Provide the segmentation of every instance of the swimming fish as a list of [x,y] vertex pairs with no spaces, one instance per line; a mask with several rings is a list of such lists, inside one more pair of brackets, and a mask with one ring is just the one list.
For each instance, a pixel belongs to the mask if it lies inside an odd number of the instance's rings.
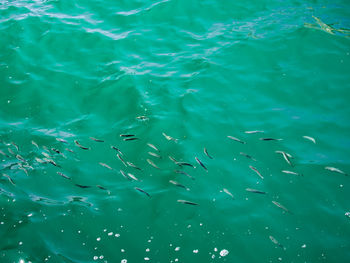
[[235,137],[231,136],[227,136],[228,138],[243,144],[245,144],[247,143]]
[[174,162],[176,164],[179,162],[174,158],[172,156],[168,156],[170,160]]
[[286,170],[282,170],[281,172],[288,174],[299,175],[301,175],[295,172]]
[[312,137],[308,136],[303,136],[303,138],[304,138],[311,141],[315,144],[316,144],[316,140]]
[[64,174],[58,171],[57,170],[57,174],[58,174],[63,177],[67,179],[71,180],[71,178]]
[[261,174],[255,167],[251,166],[248,167],[258,174],[258,175],[261,179],[265,179],[264,178]]
[[17,145],[13,142],[10,143],[16,148],[16,149],[18,153],[19,149],[18,145]]
[[260,140],[267,141],[279,141],[284,139],[269,138],[259,138]]
[[182,166],[188,166],[194,168],[195,168],[192,164],[185,162],[176,162],[177,165]]
[[195,156],[196,161],[208,172],[208,170],[204,164],[196,157]]
[[204,148],[204,153],[211,159],[212,159],[214,158],[210,156],[206,148]]
[[91,186],[79,185],[81,184],[75,184],[75,186],[82,188],[91,188]]
[[70,151],[68,152],[74,153],[74,151],[68,148],[65,148],[65,150]]
[[120,137],[133,137],[136,135],[130,134],[120,134]]
[[27,170],[26,169],[22,167],[18,167],[18,169],[23,171],[27,176],[29,176]]
[[21,155],[17,154],[16,157],[16,159],[20,160],[18,161],[26,162],[26,161]]
[[273,204],[285,211],[289,213],[291,213],[289,210],[278,202],[276,201],[272,201]]
[[293,166],[290,160],[289,161],[289,156],[291,156],[291,155],[286,153],[282,151],[276,151],[274,152],[282,154],[283,157],[290,166]]
[[130,141],[137,140],[139,139],[135,137],[131,137],[129,138],[125,138],[122,140],[126,141]]
[[51,159],[47,158],[43,158],[43,160],[57,167],[60,167],[56,162]]
[[31,142],[38,150],[39,148],[38,144],[34,141],[32,140]]
[[187,190],[190,190],[188,188],[181,184],[175,181],[171,180],[169,180],[169,182],[176,186],[183,188]]
[[248,188],[246,188],[246,191],[259,194],[266,194],[266,192],[254,189]]
[[254,161],[256,161],[256,159],[249,155],[243,152],[240,152],[240,154]]
[[12,185],[15,185],[15,183],[9,175],[3,173],[2,175],[7,178]]
[[175,170],[175,173],[182,174],[186,175],[187,176],[193,180],[195,179],[190,175],[187,173],[183,171],[177,170]]
[[11,148],[8,148],[8,152],[12,155],[16,155],[15,154]]
[[56,138],[57,141],[64,143],[69,143],[65,140],[60,138]]
[[134,164],[130,162],[127,162],[127,165],[134,168],[138,170],[142,170],[142,169],[138,167]]
[[283,245],[280,244],[273,236],[269,236],[270,240],[276,245],[277,245],[282,248],[284,248]]
[[107,168],[111,170],[113,170],[110,166],[104,163],[100,162],[99,163],[100,165]]
[[124,178],[129,179],[129,178],[123,170],[120,170],[120,172],[123,176]]
[[88,137],[92,140],[98,142],[103,142],[105,141],[92,137]]
[[148,193],[142,189],[137,187],[135,187],[136,190],[145,194],[149,197],[151,197],[149,193]]
[[107,191],[109,190],[104,187],[100,185],[97,185],[95,186],[102,190],[107,190]]
[[152,152],[148,152],[148,154],[157,158],[161,158],[161,156],[157,154]]
[[177,202],[190,205],[199,205],[199,204],[189,201],[185,200],[177,200]]
[[224,188],[223,187],[223,191],[234,199],[234,196],[228,189]]
[[42,156],[43,155],[47,158],[51,158],[51,157],[48,153],[44,152],[42,152]]
[[119,154],[123,155],[123,152],[122,154],[121,150],[114,146],[111,146],[112,149],[116,150]]
[[132,180],[139,181],[133,174],[129,173],[127,173],[127,176],[132,179]]
[[125,161],[123,159],[120,154],[117,153],[117,156],[122,163],[127,167],[127,165]]
[[76,140],[74,140],[74,143],[79,147],[82,149],[87,150],[91,149],[90,148],[83,146]]
[[136,119],[144,120],[148,120],[148,117],[144,116],[137,116]]
[[35,157],[35,159],[38,163],[42,163],[43,164],[48,162],[46,161],[45,161],[37,157]]
[[10,157],[8,155],[1,150],[0,149],[0,154],[6,157]]
[[177,139],[176,139],[168,135],[163,132],[162,134],[167,140],[171,140],[176,142],[179,140]]
[[147,162],[155,168],[157,169],[161,169],[156,165],[149,159],[147,159]]
[[329,166],[325,167],[325,169],[330,171],[340,173],[345,175],[349,175],[347,174],[343,171],[337,168],[333,167],[327,167]]
[[258,133],[262,133],[265,131],[258,130],[255,130],[251,131],[245,131],[246,134],[253,134]]
[[160,152],[158,148],[154,145],[150,143],[147,143],[148,146],[159,152]]

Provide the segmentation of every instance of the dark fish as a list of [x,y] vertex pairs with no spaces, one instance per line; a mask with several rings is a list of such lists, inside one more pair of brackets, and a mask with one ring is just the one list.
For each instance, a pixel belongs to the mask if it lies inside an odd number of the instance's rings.
[[10,157],[8,155],[1,150],[0,149],[0,154],[6,157]]
[[10,143],[16,148],[16,149],[18,153],[19,149],[18,145],[17,145],[13,142]]
[[160,152],[158,148],[152,144],[151,143],[147,143],[148,146],[159,152]]
[[124,178],[129,179],[130,179],[123,170],[120,170],[121,175],[122,174]]
[[204,164],[196,157],[195,156],[196,161],[208,172],[208,170]]
[[92,140],[98,142],[105,142],[103,140],[97,139],[93,137],[88,137]]
[[228,138],[243,144],[245,144],[247,143],[235,137],[231,136],[227,136]]
[[124,154],[122,153],[121,150],[114,146],[111,146],[111,148],[115,150],[122,155]]
[[136,190],[145,194],[149,197],[151,197],[149,193],[148,193],[142,189],[137,187],[135,187]]
[[70,151],[68,152],[74,153],[74,151],[68,148],[65,148],[65,150]]
[[213,159],[213,157],[211,157],[207,151],[206,147],[205,149],[204,147],[204,153],[211,159]]
[[283,139],[269,138],[259,138],[260,140],[267,141],[279,141]]
[[138,140],[138,138],[134,137],[130,137],[132,138],[128,138],[122,139],[125,141],[129,141]]
[[138,116],[135,118],[142,120],[148,120],[148,117],[144,116]]
[[127,165],[125,161],[123,159],[120,154],[117,153],[117,156],[122,163],[127,167]]
[[15,183],[10,176],[6,174],[1,174],[8,179],[11,184],[15,185]]
[[75,184],[75,186],[82,188],[91,188],[91,186],[79,185],[81,184]]
[[183,188],[187,190],[188,190],[190,189],[181,184],[175,181],[171,180],[169,180],[169,182],[176,186]]
[[176,162],[177,165],[182,166],[188,166],[194,168],[195,168],[192,164],[185,162]]
[[61,153],[58,149],[52,148],[51,149],[51,150],[59,154],[61,154]]
[[254,161],[256,161],[256,159],[249,155],[243,152],[240,152],[240,154]]
[[75,144],[82,149],[87,150],[91,149],[90,148],[82,146],[77,140],[74,140]]
[[246,188],[246,191],[259,194],[265,194],[267,193],[259,190],[248,188]]
[[58,174],[63,177],[70,180],[71,178],[66,175],[62,173],[57,171],[57,175]]
[[120,134],[120,137],[133,137],[136,135],[130,134]]
[[177,202],[190,205],[199,205],[199,204],[189,201],[185,200],[177,200]]
[[250,170],[251,169],[258,174],[260,178],[264,179],[264,178],[256,168],[252,166],[249,166]]
[[174,158],[172,156],[168,156],[170,160],[174,162],[176,164],[179,162]]
[[177,170],[175,170],[175,173],[182,174],[186,175],[187,176],[193,180],[195,179],[190,175],[187,173],[183,171]]
[[60,138],[56,138],[57,141],[64,143],[69,143],[65,140]]
[[104,187],[99,185],[96,185],[98,188],[104,190],[109,190]]
[[127,162],[127,165],[134,168],[138,170],[143,170],[132,163],[131,162]]

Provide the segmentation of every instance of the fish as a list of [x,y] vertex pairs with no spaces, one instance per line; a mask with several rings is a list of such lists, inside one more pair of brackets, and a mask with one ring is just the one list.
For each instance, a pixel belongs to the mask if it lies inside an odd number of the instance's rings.
[[92,140],[98,142],[103,142],[105,141],[92,137],[88,137]]
[[174,158],[172,156],[168,156],[170,160],[174,162],[176,164],[179,162]]
[[39,163],[43,163],[41,164],[46,163],[47,163],[47,162],[37,157],[35,157],[35,160]]
[[3,173],[2,175],[7,178],[12,185],[15,185],[15,183],[12,178],[8,175]]
[[18,167],[18,169],[23,171],[27,176],[29,176],[27,170],[26,169],[22,167]]
[[130,141],[137,140],[140,138],[132,137],[130,138],[125,138],[122,140],[126,141]]
[[177,202],[190,205],[200,205],[198,203],[190,202],[192,201],[182,200],[177,200]]
[[57,174],[67,179],[71,180],[71,178],[64,174],[58,171],[57,170]]
[[182,174],[186,175],[187,176],[193,180],[195,179],[190,175],[187,173],[183,171],[177,170],[175,170],[175,173]]
[[334,32],[335,30],[333,28],[322,21],[321,20],[320,18],[313,16],[312,16],[316,21],[319,26],[320,26],[321,30],[322,30],[330,34],[334,34],[333,30]]
[[289,156],[292,156],[282,151],[276,151],[274,152],[282,154],[283,157],[290,166],[293,166],[289,159]]
[[156,165],[149,159],[147,159],[147,162],[155,168],[157,169],[161,169]]
[[245,144],[247,143],[235,137],[231,136],[227,136],[228,138],[243,144]]
[[301,136],[304,138],[311,141],[315,144],[316,144],[316,140],[312,137],[308,136]]
[[291,213],[289,210],[278,202],[276,201],[272,201],[273,204],[285,211],[289,213]]
[[18,145],[17,145],[13,142],[10,143],[16,148],[16,149],[18,153],[19,149]]
[[58,150],[54,148],[51,148],[51,150],[57,153],[58,154],[60,154],[63,158],[67,158],[66,157],[63,153]]
[[223,188],[223,192],[224,192],[230,196],[234,199],[234,195],[228,190],[229,189]]
[[16,155],[15,154],[11,148],[8,148],[8,152],[12,155]]
[[57,167],[60,167],[56,162],[51,159],[47,158],[43,158],[43,160]]
[[248,167],[258,174],[258,175],[261,179],[265,179],[264,178],[261,174],[255,167],[251,166]]
[[251,134],[260,133],[264,133],[264,131],[260,130],[255,130],[251,131],[245,131],[246,134]]
[[0,154],[6,157],[10,157],[8,155],[1,150],[0,149]]
[[31,142],[38,150],[39,148],[38,144],[34,141],[32,140]]
[[82,188],[91,188],[91,186],[82,185],[78,184],[75,184],[75,186]]
[[149,197],[151,197],[149,193],[142,189],[137,187],[134,188],[134,189],[142,193],[143,193]]
[[127,162],[127,165],[134,168],[138,170],[143,170],[132,163],[131,162]]
[[299,175],[301,175],[295,172],[286,170],[282,170],[281,172],[288,174]]
[[287,157],[292,158],[294,157],[290,154],[286,152],[280,151],[276,151],[274,152],[282,154],[283,153],[287,155]]
[[256,159],[249,155],[243,152],[240,152],[240,154],[254,161],[256,161]]
[[176,142],[179,140],[177,139],[176,139],[168,135],[163,132],[162,134],[166,139],[170,141],[171,140]]
[[144,120],[148,120],[148,117],[144,116],[137,116],[136,119]]
[[204,164],[196,157],[195,156],[195,160],[208,172],[208,170]]
[[115,150],[121,155],[123,155],[123,152],[122,154],[121,150],[114,146],[111,146],[111,148]]
[[269,138],[259,138],[260,140],[267,141],[279,141],[284,139]]
[[16,157],[16,159],[20,160],[18,161],[26,162],[26,161],[21,155],[17,154]]
[[136,135],[130,134],[120,134],[120,137],[133,137]]
[[120,170],[120,172],[123,176],[124,178],[129,179],[129,178],[123,170]]
[[102,190],[109,190],[105,188],[105,187],[98,185],[95,186]]
[[136,181],[140,181],[132,174],[130,173],[127,173],[128,177]]
[[154,145],[150,143],[147,143],[148,146],[159,152],[161,151]]
[[65,148],[65,150],[70,151],[68,152],[74,153],[74,151],[68,148]]
[[195,168],[192,164],[185,162],[176,162],[177,165],[182,166],[188,166],[194,168]]
[[176,186],[183,188],[187,190],[188,190],[190,189],[181,184],[175,181],[171,180],[169,180],[170,183]]
[[246,188],[246,191],[259,194],[266,194],[266,192],[254,189],[248,188]]
[[269,236],[270,240],[276,245],[277,245],[282,248],[284,248],[283,245],[280,244],[273,236]]
[[69,143],[67,141],[61,138],[56,138],[57,141],[64,143]]
[[148,154],[157,158],[161,158],[161,156],[157,154],[152,152],[148,152]]
[[100,162],[99,163],[100,165],[107,168],[111,170],[113,170],[113,168],[112,168],[108,165],[104,163]]
[[125,161],[123,159],[120,154],[117,153],[117,156],[122,163],[127,167],[127,165]]
[[74,143],[79,147],[82,149],[87,150],[91,149],[90,148],[83,146],[76,140],[74,140]]
[[214,158],[210,156],[206,148],[204,148],[204,153],[211,159],[212,159]]
[[42,152],[42,156],[43,155],[47,158],[51,158],[51,157],[48,153],[44,152]]
[[325,169],[330,171],[340,173],[345,175],[349,175],[347,174],[343,171],[337,168],[333,167],[327,167],[329,166],[325,167]]

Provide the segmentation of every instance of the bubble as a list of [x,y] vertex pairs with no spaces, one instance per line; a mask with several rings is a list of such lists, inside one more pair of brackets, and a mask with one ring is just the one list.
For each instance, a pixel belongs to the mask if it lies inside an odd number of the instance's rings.
[[175,251],[179,251],[180,249],[180,247],[176,247],[175,250]]
[[96,260],[98,259],[98,256],[94,256],[93,259]]
[[304,244],[300,247],[305,248],[306,246],[306,244]]
[[127,259],[123,259],[122,258],[121,263],[127,263]]
[[99,237],[95,240],[100,241],[101,239],[101,237]]
[[144,260],[146,261],[151,260],[147,257],[145,257]]
[[193,250],[193,254],[194,252],[195,254],[199,252],[199,251],[200,250],[197,249]]
[[345,215],[346,216],[349,218],[350,218],[350,212],[346,212]]
[[229,253],[229,251],[225,249],[224,249],[220,251],[220,256],[222,256],[223,257],[228,255]]
[[113,235],[113,232],[109,232],[108,235],[109,236]]

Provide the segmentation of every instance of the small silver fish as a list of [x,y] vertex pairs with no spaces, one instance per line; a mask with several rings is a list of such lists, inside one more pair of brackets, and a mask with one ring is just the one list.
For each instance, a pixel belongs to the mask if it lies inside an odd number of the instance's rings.
[[51,158],[51,157],[48,153],[44,152],[42,152],[42,156],[43,155],[47,158]]
[[261,179],[265,179],[264,178],[261,174],[255,167],[251,166],[248,167],[258,174],[258,175]]
[[208,170],[204,164],[196,157],[195,156],[195,160],[208,172]]
[[255,130],[251,131],[245,131],[246,134],[251,134],[260,133],[264,133],[264,131],[258,130]]
[[29,176],[27,170],[26,169],[22,167],[18,167],[18,169],[22,170],[27,176]]
[[312,137],[308,136],[303,136],[303,138],[304,138],[308,140],[309,140],[315,144],[316,144],[316,140]]
[[38,150],[39,148],[38,144],[34,141],[32,140],[31,142]]
[[8,148],[8,152],[12,155],[16,155],[15,154],[11,148]]
[[18,153],[19,149],[18,145],[17,145],[13,142],[10,143],[16,148],[16,149]]
[[127,165],[134,168],[138,170],[142,170],[142,169],[138,167],[134,164],[130,162],[127,162]]
[[123,170],[120,170],[120,172],[123,176],[124,178],[129,179],[129,178]]
[[0,149],[0,154],[6,157],[10,157],[8,155],[1,150]]
[[111,146],[111,148],[115,150],[121,155],[123,155],[123,152],[122,154],[121,150],[114,146]]
[[211,159],[212,159],[214,158],[210,156],[206,148],[204,148],[204,153]]
[[279,246],[280,247],[284,248],[273,236],[269,236],[270,239],[274,244]]
[[57,174],[58,174],[63,177],[67,179],[71,180],[71,178],[64,174],[58,171],[57,170]]
[[259,194],[266,194],[266,192],[254,189],[248,188],[246,188],[246,191]]
[[139,181],[133,174],[129,173],[127,173],[128,177],[130,177],[132,180]]
[[281,172],[288,174],[297,175],[301,175],[295,172],[286,170],[282,170]]
[[148,117],[144,116],[137,116],[136,119],[143,120],[148,120]]
[[161,169],[156,165],[149,159],[147,159],[147,162],[155,168],[157,169]]
[[21,155],[17,154],[16,157],[16,159],[20,160],[18,161],[26,162],[26,161]]
[[176,162],[177,165],[182,166],[188,166],[194,168],[195,168],[192,164],[185,162]]
[[176,142],[179,140],[174,138],[170,136],[169,136],[163,132],[162,134],[167,140],[171,140]]
[[179,162],[174,158],[172,156],[168,156],[170,160],[174,162],[176,164]]
[[43,163],[41,164],[46,163],[47,163],[47,162],[37,157],[35,157],[35,160],[39,163]]
[[224,188],[223,187],[223,191],[234,199],[234,196],[228,189]]
[[190,205],[199,205],[199,204],[189,201],[185,200],[177,200],[177,202]]
[[235,137],[231,136],[227,136],[228,138],[243,144],[245,144],[247,143]]
[[291,155],[286,153],[282,151],[276,151],[274,152],[282,154],[283,157],[287,163],[291,166],[293,166],[290,160],[289,161],[289,156],[291,156]]
[[161,158],[161,156],[157,154],[152,152],[148,152],[148,154],[157,158]]
[[87,150],[91,149],[90,148],[83,146],[76,140],[74,140],[74,143],[79,147],[82,149]]
[[61,138],[56,138],[57,141],[64,143],[69,143],[67,141]]
[[88,137],[92,140],[98,142],[103,142],[105,141],[92,137]]
[[135,191],[136,190],[142,193],[143,193],[149,197],[151,197],[149,193],[142,189],[137,187],[135,187]]
[[183,188],[187,190],[190,190],[188,188],[181,184],[175,181],[171,180],[169,180],[170,183],[176,186]]
[[147,143],[148,146],[159,152],[160,152],[158,148],[154,145],[150,143]]
[[3,173],[2,175],[7,178],[12,185],[15,185],[15,183],[9,175]]
[[68,148],[65,148],[65,150],[70,151],[68,152],[74,153],[74,151]]
[[104,163],[100,162],[99,163],[100,165],[107,168],[111,170],[113,170],[110,166]]
[[256,159],[249,155],[243,152],[240,152],[240,154],[254,161],[256,161]]
[[289,213],[291,213],[289,210],[278,202],[276,201],[272,201],[273,204],[285,211]]
[[117,153],[117,156],[122,163],[127,167],[127,165],[125,161],[123,159],[120,154]]
[[327,167],[329,166],[325,167],[325,169],[330,171],[340,173],[345,175],[349,175],[347,174],[343,171],[337,168],[333,167]]
[[182,174],[186,175],[187,176],[193,180],[195,179],[190,175],[187,173],[183,171],[177,170],[175,170],[175,173]]

